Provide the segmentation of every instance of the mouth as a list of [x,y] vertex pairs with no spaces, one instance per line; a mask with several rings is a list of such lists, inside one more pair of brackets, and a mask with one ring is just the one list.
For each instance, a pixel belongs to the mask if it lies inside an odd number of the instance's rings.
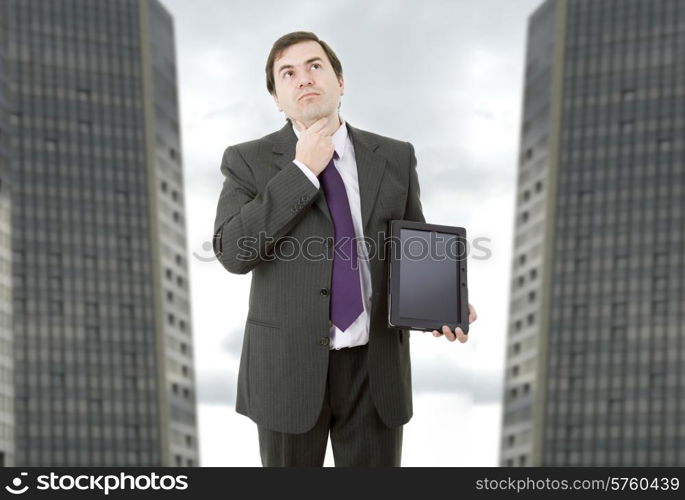
[[316,93],[307,93],[300,97],[299,100],[305,99],[305,98],[313,96],[317,96],[320,94]]

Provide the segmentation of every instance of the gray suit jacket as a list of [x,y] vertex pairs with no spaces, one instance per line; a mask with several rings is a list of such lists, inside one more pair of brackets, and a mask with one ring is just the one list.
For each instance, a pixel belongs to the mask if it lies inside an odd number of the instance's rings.
[[[304,433],[314,426],[321,411],[327,378],[330,286],[333,248],[322,244],[324,238],[333,241],[334,229],[322,189],[317,189],[294,162],[297,138],[288,122],[281,130],[256,140],[228,147],[223,154],[221,170],[225,178],[218,205],[214,228],[214,252],[223,266],[231,273],[244,274],[252,271],[251,287],[238,378],[236,411],[249,417],[258,424],[276,431],[291,433]],[[422,211],[414,150],[411,144],[357,129],[346,123],[353,144],[357,164],[364,235],[371,246],[369,263],[372,285],[368,361],[370,391],[378,413],[387,426],[394,427],[407,423],[413,414],[412,403],[409,331],[387,327],[387,264],[383,248],[390,219],[401,219],[426,222]],[[292,251],[299,243],[301,251]]]

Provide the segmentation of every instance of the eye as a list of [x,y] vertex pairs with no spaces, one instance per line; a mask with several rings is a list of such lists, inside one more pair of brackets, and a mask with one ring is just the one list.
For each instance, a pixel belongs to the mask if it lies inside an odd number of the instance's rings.
[[289,70],[283,73],[283,77],[290,76],[292,73],[293,72]]
[[321,66],[321,64],[319,63],[313,63],[312,66],[313,67],[315,66],[320,68]]

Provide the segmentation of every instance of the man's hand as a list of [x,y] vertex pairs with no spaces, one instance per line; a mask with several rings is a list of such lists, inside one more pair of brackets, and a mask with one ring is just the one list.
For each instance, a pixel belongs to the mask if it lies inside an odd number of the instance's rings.
[[[452,342],[458,338],[461,343],[465,343],[468,339],[468,335],[463,332],[461,328],[457,327],[453,333],[447,325],[443,325],[441,332],[433,330],[433,337],[439,337],[444,334],[446,339]],[[468,306],[469,314],[469,325],[477,319],[477,315],[475,310],[469,302]]]
[[305,127],[300,121],[295,121],[301,132],[299,139],[296,146],[296,154],[295,159],[301,162],[305,165],[317,176],[325,169],[334,153],[334,146],[332,142],[332,136],[328,133],[327,126],[327,116],[313,123],[309,128]]

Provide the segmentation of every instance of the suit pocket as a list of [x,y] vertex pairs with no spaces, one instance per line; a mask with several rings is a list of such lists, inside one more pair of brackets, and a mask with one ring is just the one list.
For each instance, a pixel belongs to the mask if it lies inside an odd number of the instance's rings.
[[395,196],[384,193],[379,199],[379,207],[384,218],[391,219],[402,219],[405,212],[405,199],[403,194],[399,194]]
[[397,196],[384,194],[379,198],[379,205],[387,209],[403,209],[405,205],[405,200],[403,194],[395,195]]
[[275,329],[279,329],[280,327],[278,324],[270,322],[265,321],[251,317],[248,316],[247,321],[247,323],[251,323],[254,325]]
[[251,408],[259,414],[270,413],[270,406],[283,403],[282,398],[287,398],[287,384],[289,372],[288,365],[290,361],[287,356],[284,333],[281,329],[259,324],[252,320],[248,320],[246,330],[249,340],[249,361],[248,365],[249,391]]

